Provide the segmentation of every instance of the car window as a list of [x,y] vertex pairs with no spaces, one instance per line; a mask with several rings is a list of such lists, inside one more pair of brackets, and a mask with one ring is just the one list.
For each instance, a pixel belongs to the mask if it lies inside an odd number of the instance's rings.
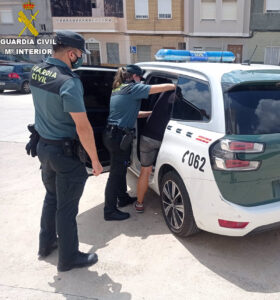
[[209,121],[211,117],[211,95],[209,86],[208,82],[186,76],[179,78],[177,87],[176,92],[177,97],[173,108],[172,118],[175,119],[189,121]]
[[23,65],[22,68],[23,72],[31,72],[32,66],[30,65]]
[[227,133],[232,134],[242,134],[246,135],[251,134],[271,134],[280,132],[280,82],[270,83],[248,83],[244,85],[239,85],[224,93],[224,96],[226,124]]
[[[158,74],[153,74],[147,78],[146,83],[150,85],[161,84],[168,83],[172,83],[176,84],[178,79],[175,77],[166,75]],[[147,111],[152,110],[160,95],[160,93],[156,94],[149,95],[149,97],[147,100],[143,101],[142,102],[141,106],[141,110]]]
[[4,65],[0,65],[0,72],[6,72],[4,73],[8,72],[7,73],[13,72],[14,66]]
[[79,72],[79,73],[84,89],[84,97],[85,105],[87,109],[98,108],[109,109],[109,104],[113,81],[116,72],[110,71],[103,71],[87,70],[83,70]]

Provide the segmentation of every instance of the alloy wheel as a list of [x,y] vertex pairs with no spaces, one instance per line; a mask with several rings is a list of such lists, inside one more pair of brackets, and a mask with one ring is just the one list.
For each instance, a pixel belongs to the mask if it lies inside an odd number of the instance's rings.
[[174,181],[170,180],[166,181],[163,188],[162,199],[163,208],[165,216],[169,223],[174,229],[179,230],[182,225],[184,220],[185,210],[182,195],[177,185]]

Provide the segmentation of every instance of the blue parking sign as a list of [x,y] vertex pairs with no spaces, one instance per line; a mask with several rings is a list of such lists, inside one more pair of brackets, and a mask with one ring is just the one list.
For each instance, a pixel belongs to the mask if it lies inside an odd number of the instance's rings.
[[130,53],[135,54],[137,53],[137,51],[136,48],[137,50],[136,46],[130,46]]

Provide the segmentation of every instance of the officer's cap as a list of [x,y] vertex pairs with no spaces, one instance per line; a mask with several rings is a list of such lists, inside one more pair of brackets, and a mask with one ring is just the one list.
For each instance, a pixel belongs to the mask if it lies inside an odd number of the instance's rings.
[[141,77],[142,79],[143,71],[140,67],[136,65],[130,64],[131,65],[127,65],[126,68],[127,71],[132,74],[135,74]]
[[69,46],[80,50],[84,53],[89,54],[91,53],[85,48],[85,41],[83,37],[79,34],[75,32],[66,30],[60,30],[62,31],[57,31],[56,35],[55,40],[58,45],[62,45]]

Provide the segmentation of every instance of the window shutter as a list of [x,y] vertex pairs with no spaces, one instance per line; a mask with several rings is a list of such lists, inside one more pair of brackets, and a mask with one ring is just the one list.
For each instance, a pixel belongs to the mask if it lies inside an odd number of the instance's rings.
[[201,3],[201,19],[204,20],[215,20],[216,18],[216,0],[202,0]]
[[135,0],[135,18],[138,19],[148,19],[149,17],[149,15],[148,0]]
[[237,0],[223,0],[222,7],[222,19],[225,20],[237,20]]
[[280,11],[280,1],[278,0],[266,0],[266,11]]
[[161,19],[171,19],[172,17],[172,0],[158,0],[158,18]]

